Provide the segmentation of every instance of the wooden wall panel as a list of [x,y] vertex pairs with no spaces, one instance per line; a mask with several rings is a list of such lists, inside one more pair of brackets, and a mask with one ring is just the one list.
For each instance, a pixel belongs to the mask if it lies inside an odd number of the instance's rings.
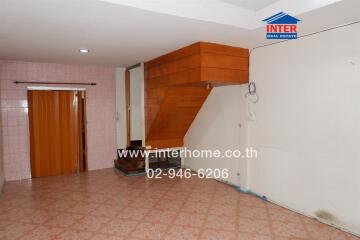
[[156,149],[171,148],[176,147],[183,146],[183,138],[179,139],[168,139],[150,140],[146,140],[147,147],[148,146],[152,146],[153,149],[158,148]]
[[217,68],[225,70],[230,70],[234,69],[243,70],[247,70],[248,68],[248,58],[240,57],[237,56],[221,55],[210,53],[202,53],[201,56],[201,66],[204,67],[213,68]]
[[152,78],[151,77],[151,81],[148,82],[148,88],[154,87],[154,88],[171,86],[182,85],[187,84],[198,83],[201,78],[201,75],[200,66],[196,68],[192,68],[184,71],[176,72]]
[[211,83],[215,86],[220,85],[225,85],[234,84],[247,83],[248,81],[248,77],[249,73],[248,70],[229,69],[211,68],[203,68],[201,69],[202,81]]
[[146,69],[148,73],[147,77],[150,79],[157,77],[180,72],[195,68],[199,68],[201,63],[201,56],[198,54],[179,59],[179,60],[161,64],[159,66]]
[[204,42],[200,42],[199,44],[201,53],[213,53],[217,55],[226,55],[243,57],[248,58],[249,54],[249,50],[247,49],[236,47],[219,44],[210,43]]
[[148,62],[144,64],[145,74],[145,115],[146,145],[156,148],[161,148],[182,146],[183,142],[183,138],[211,90],[211,88],[206,88],[209,82],[212,86],[247,83],[248,79],[249,51],[246,49],[210,43],[199,42],[162,56]]
[[172,61],[176,61],[179,59],[193,55],[199,54],[200,52],[200,43],[195,43],[193,44],[188,46],[166,54],[156,58],[146,63],[145,68],[146,71],[148,68],[157,67],[162,64],[167,63]]

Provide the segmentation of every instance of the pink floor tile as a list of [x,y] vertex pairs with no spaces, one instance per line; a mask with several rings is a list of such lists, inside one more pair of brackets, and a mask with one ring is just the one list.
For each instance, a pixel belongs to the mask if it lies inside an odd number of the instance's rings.
[[123,240],[127,239],[125,240],[131,240],[128,237],[124,238],[125,237],[111,235],[105,234],[98,234],[94,235],[91,239],[92,240]]
[[269,235],[252,234],[248,233],[240,233],[237,239],[238,240],[273,240],[273,238]]
[[85,215],[78,214],[74,213],[68,213],[64,212],[60,214],[45,222],[45,225],[49,226],[65,228],[69,228],[79,221],[81,219],[85,217]]
[[90,215],[101,217],[108,217],[113,218],[117,216],[123,209],[123,207],[115,205],[116,206],[104,205],[106,204],[101,204],[101,205],[92,211],[91,210]]
[[50,211],[38,209],[36,209],[27,215],[23,217],[18,221],[31,224],[43,224],[49,220],[50,219],[60,214],[60,212],[54,211]]
[[266,208],[259,207],[241,206],[240,205],[239,212],[240,217],[246,218],[259,219],[268,219],[268,215],[267,210]]
[[58,235],[62,233],[63,229],[45,226],[39,226],[21,237],[22,240],[35,240],[52,239],[54,238]]
[[201,229],[199,228],[188,227],[180,226],[172,226],[167,232],[164,238],[162,239],[167,240],[181,240],[198,239]]
[[103,227],[110,221],[110,218],[99,217],[95,216],[88,215],[81,219],[71,226],[73,228],[77,230],[85,231],[89,231],[93,232],[97,231]]
[[138,221],[129,220],[123,219],[114,219],[107,224],[101,229],[100,230],[101,233],[107,234],[113,236],[128,236],[136,227],[139,223]]
[[192,227],[201,227],[204,223],[207,215],[205,214],[190,213],[186,212],[180,212],[176,217],[173,223],[177,225],[187,226]]
[[31,230],[36,228],[38,226],[24,223],[20,223],[12,222],[8,225],[0,228],[0,239],[5,240],[17,239],[21,236],[23,236],[29,234]]
[[143,218],[143,222],[144,221],[155,223],[165,223],[163,224],[171,223],[175,217],[176,213],[176,212],[169,210],[164,211],[160,210],[152,210]]
[[231,231],[235,231],[237,227],[236,225],[237,225],[236,217],[221,216],[215,215],[209,215],[206,220],[205,227],[206,228],[211,229],[222,230]]
[[210,214],[218,215],[231,216],[236,216],[238,210],[237,205],[224,204],[214,203],[213,203],[210,208],[209,211]]
[[150,209],[141,208],[129,207],[121,211],[118,216],[119,218],[135,220],[140,220],[144,218],[149,211],[150,213]]
[[235,240],[237,234],[234,232],[214,230],[209,230],[207,229],[203,231],[200,237],[201,240]]
[[92,239],[93,234],[89,232],[80,231],[72,230],[65,230],[59,235],[54,238],[54,240],[89,240],[91,237]]
[[168,226],[164,224],[154,223],[140,223],[135,229],[132,234],[133,237],[137,237],[143,239],[156,240],[160,239],[164,236]]
[[3,193],[0,198],[0,240],[9,240],[37,239],[46,240],[171,240],[185,239],[190,240],[337,240],[360,240],[359,238],[349,234],[250,195],[238,192],[226,185],[213,180],[205,179],[191,179],[187,180],[173,179],[167,179],[152,181],[141,176],[133,177],[126,177],[113,169],[107,169],[74,175],[70,175],[11,182],[7,182],[4,186]]
[[275,221],[271,223],[274,230],[275,235],[285,237],[291,237],[303,239],[309,238],[309,237],[303,224],[299,223],[285,222],[281,222]]
[[[320,240],[341,240],[350,239],[350,234],[346,233],[336,229],[329,226],[323,225],[308,225],[307,223],[306,227],[308,230],[310,235],[313,239]],[[360,238],[355,238],[354,236],[354,239],[360,239]]]
[[298,214],[285,209],[269,209],[270,218],[275,221],[280,221],[289,222],[300,223],[301,221],[300,215]]
[[243,232],[261,234],[270,234],[271,232],[270,225],[269,221],[265,220],[252,219],[246,218],[240,218],[239,223],[239,231]]

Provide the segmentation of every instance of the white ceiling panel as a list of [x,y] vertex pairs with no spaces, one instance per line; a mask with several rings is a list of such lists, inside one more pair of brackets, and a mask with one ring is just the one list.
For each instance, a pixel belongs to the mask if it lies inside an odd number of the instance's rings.
[[223,2],[224,2],[240,7],[248,9],[255,11],[257,11],[270,5],[278,1],[279,0],[219,0]]
[[[145,61],[198,41],[206,41],[245,47],[250,47],[266,41],[261,15],[269,16],[280,9],[291,12],[300,8],[305,9],[312,15],[305,14],[295,15],[302,20],[298,30],[306,34],[308,28],[312,31],[326,26],[342,24],[357,19],[360,14],[360,0],[346,0],[330,5],[317,5],[318,9],[310,11],[313,7],[312,2],[307,0],[291,0],[294,4],[287,8],[278,3],[286,0],[281,0],[272,5],[277,7],[272,10],[269,6],[257,12],[256,17],[246,22],[238,23],[239,18],[218,15],[211,15],[217,1],[211,0],[214,6],[202,10],[202,16],[206,19],[196,19],[197,13],[195,4],[193,11],[186,14],[194,14],[195,17],[186,17],[168,13],[162,13],[152,10],[129,6],[137,0],[127,1],[128,5],[117,4],[96,0],[0,0],[0,59],[78,64],[87,64],[113,66],[128,66]],[[90,49],[90,53],[84,54],[78,53],[80,48]],[[242,28],[236,26],[250,24],[252,28]],[[307,1],[307,6],[301,4]],[[223,13],[222,8],[217,11]],[[199,1],[203,4],[208,1]],[[181,0],[186,3],[190,1]],[[321,0],[322,4],[326,0]],[[211,11],[208,15],[206,11]]]

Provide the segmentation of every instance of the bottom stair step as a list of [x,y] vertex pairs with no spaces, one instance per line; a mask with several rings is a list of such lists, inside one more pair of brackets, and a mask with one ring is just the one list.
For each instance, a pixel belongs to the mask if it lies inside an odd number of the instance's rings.
[[135,165],[125,161],[118,160],[114,160],[114,163],[115,167],[126,174],[140,173],[145,172],[145,168],[139,168]]

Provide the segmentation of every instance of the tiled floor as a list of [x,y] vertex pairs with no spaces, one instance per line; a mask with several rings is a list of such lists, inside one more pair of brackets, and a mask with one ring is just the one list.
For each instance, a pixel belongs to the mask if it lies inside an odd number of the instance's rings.
[[225,240],[229,239],[244,240],[298,240],[302,239],[323,240],[351,240],[360,239],[287,210],[248,195],[240,193],[228,186],[213,180],[201,180],[194,178],[187,180],[173,180],[169,179],[153,180],[147,180],[143,176],[126,178],[112,168],[78,175],[37,179],[6,183],[3,194],[0,199],[0,239],[35,239],[44,240],[49,239],[62,240],[145,239],[162,240],[193,239],[214,239]]

